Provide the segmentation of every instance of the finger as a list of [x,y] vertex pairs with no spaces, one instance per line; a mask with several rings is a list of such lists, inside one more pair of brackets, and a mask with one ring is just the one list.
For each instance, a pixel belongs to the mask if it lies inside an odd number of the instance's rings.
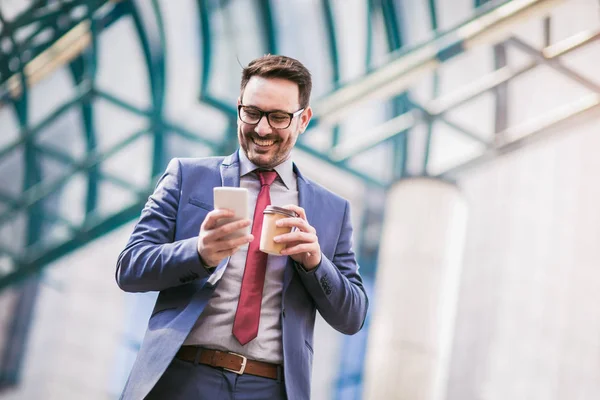
[[300,231],[295,231],[293,232],[276,236],[272,239],[277,243],[287,243],[294,242],[309,243],[313,243],[317,241],[317,237],[313,234]]
[[206,256],[214,259],[214,254],[222,251],[226,251],[232,248],[241,246],[251,242],[254,238],[253,235],[249,234],[247,235],[243,235],[239,237],[236,237],[229,239],[216,240],[213,235],[200,236],[201,248],[204,254],[208,255]]
[[227,209],[217,209],[209,212],[206,216],[203,223],[202,222],[202,227],[206,230],[211,230],[216,228],[218,221],[223,218],[230,218],[234,216],[234,211]]
[[238,246],[233,248],[221,251],[217,253],[216,253],[218,258],[223,259],[227,257],[229,257],[236,253],[240,248],[242,246]]
[[[203,252],[201,255],[204,260],[218,260],[215,265],[219,262],[224,258],[230,256],[239,250],[241,246],[247,243],[247,241],[243,240],[241,244],[240,243],[241,240],[226,242],[218,242],[209,247],[204,248]],[[246,238],[249,242],[252,238]],[[245,239],[243,238],[238,238],[240,239]]]
[[307,219],[306,216],[305,210],[301,207],[292,204],[288,204],[288,205],[283,206],[283,208],[291,210],[297,213],[300,218],[305,220]]
[[254,238],[253,235],[250,234],[242,236],[225,240],[220,240],[216,242],[212,245],[212,249],[217,252],[228,251],[234,248],[239,247],[251,242]]
[[292,255],[306,253],[309,255],[318,251],[315,247],[313,243],[301,243],[303,244],[294,245],[296,246],[287,247],[281,251],[282,256],[283,255]]
[[287,218],[283,218],[277,221],[276,224],[279,227],[297,227],[299,228],[308,225],[306,221],[298,217],[291,217]]
[[215,260],[217,260],[210,264],[216,265],[219,264],[222,260],[228,257],[229,257],[239,250],[240,247],[229,249],[222,251],[216,252],[211,254],[211,258],[209,259]]
[[276,225],[279,227],[294,227],[299,229],[302,231],[312,233],[316,233],[316,231],[306,220],[299,218],[284,218],[277,221]]
[[215,240],[219,240],[225,236],[229,234],[250,226],[251,222],[248,218],[235,221],[229,222],[223,225],[211,232],[211,239],[214,237]]
[[205,230],[205,238],[211,241],[217,241],[223,237],[231,233],[244,228],[250,225],[250,219],[242,219],[239,220],[228,222],[215,228],[211,230]]

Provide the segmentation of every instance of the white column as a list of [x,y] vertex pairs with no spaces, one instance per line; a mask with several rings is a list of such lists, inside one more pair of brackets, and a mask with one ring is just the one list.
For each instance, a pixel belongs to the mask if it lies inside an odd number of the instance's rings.
[[456,186],[440,180],[427,178],[414,178],[401,181],[391,188],[388,195],[375,287],[366,361],[364,399],[439,400],[444,399],[447,377],[447,369],[452,338],[463,247],[466,227],[467,207],[462,195]]

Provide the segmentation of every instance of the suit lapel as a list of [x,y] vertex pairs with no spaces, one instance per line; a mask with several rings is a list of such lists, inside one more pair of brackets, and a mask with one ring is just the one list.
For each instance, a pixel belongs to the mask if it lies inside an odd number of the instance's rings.
[[[225,158],[220,166],[221,186],[228,187],[240,187],[240,177],[239,175],[240,171],[239,156],[237,150],[235,153]],[[219,283],[225,271],[226,267],[231,257],[227,257],[220,262],[215,271],[214,274],[218,274],[214,283],[215,287]],[[208,286],[214,286],[212,285],[205,285]]]
[[240,169],[239,156],[237,151],[224,159],[220,167],[221,178],[222,186],[235,187],[240,187]]
[[312,216],[314,208],[314,191],[312,186],[309,181],[304,178],[294,164],[294,170],[297,176],[298,198],[299,206],[305,210],[306,216],[308,221],[314,223]]
[[[315,201],[314,191],[312,186],[309,181],[305,179],[294,163],[294,171],[297,177],[298,199],[298,203],[305,211],[307,220],[313,224],[315,223],[314,219],[312,218]],[[287,266],[284,272],[283,292],[284,294],[291,281],[293,276],[294,270],[293,260],[289,256]]]

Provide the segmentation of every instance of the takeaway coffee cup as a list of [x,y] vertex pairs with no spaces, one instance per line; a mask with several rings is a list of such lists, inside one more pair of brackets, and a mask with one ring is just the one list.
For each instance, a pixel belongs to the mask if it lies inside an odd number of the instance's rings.
[[273,238],[279,235],[291,232],[292,228],[288,227],[277,227],[276,224],[277,221],[284,218],[296,217],[299,215],[291,210],[280,207],[270,205],[265,208],[263,215],[263,222],[259,248],[259,250],[268,254],[279,255],[286,245],[285,243],[278,243],[274,242]]

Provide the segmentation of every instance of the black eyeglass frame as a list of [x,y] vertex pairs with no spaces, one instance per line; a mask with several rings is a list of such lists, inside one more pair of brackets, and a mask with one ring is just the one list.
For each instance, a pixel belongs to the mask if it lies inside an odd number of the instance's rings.
[[[273,129],[287,129],[291,124],[294,118],[302,113],[306,108],[302,108],[297,111],[293,113],[286,112],[281,110],[271,111],[264,111],[256,107],[239,104],[238,107],[238,118],[244,123],[251,125],[258,125],[264,116],[268,117],[267,118],[268,125]],[[272,127],[269,117],[270,114],[274,114],[279,113],[286,114],[290,117],[288,125],[284,127]],[[256,123],[249,123],[244,121],[241,116],[241,111],[243,107],[248,107],[255,111],[256,111],[260,114],[258,119]]]

